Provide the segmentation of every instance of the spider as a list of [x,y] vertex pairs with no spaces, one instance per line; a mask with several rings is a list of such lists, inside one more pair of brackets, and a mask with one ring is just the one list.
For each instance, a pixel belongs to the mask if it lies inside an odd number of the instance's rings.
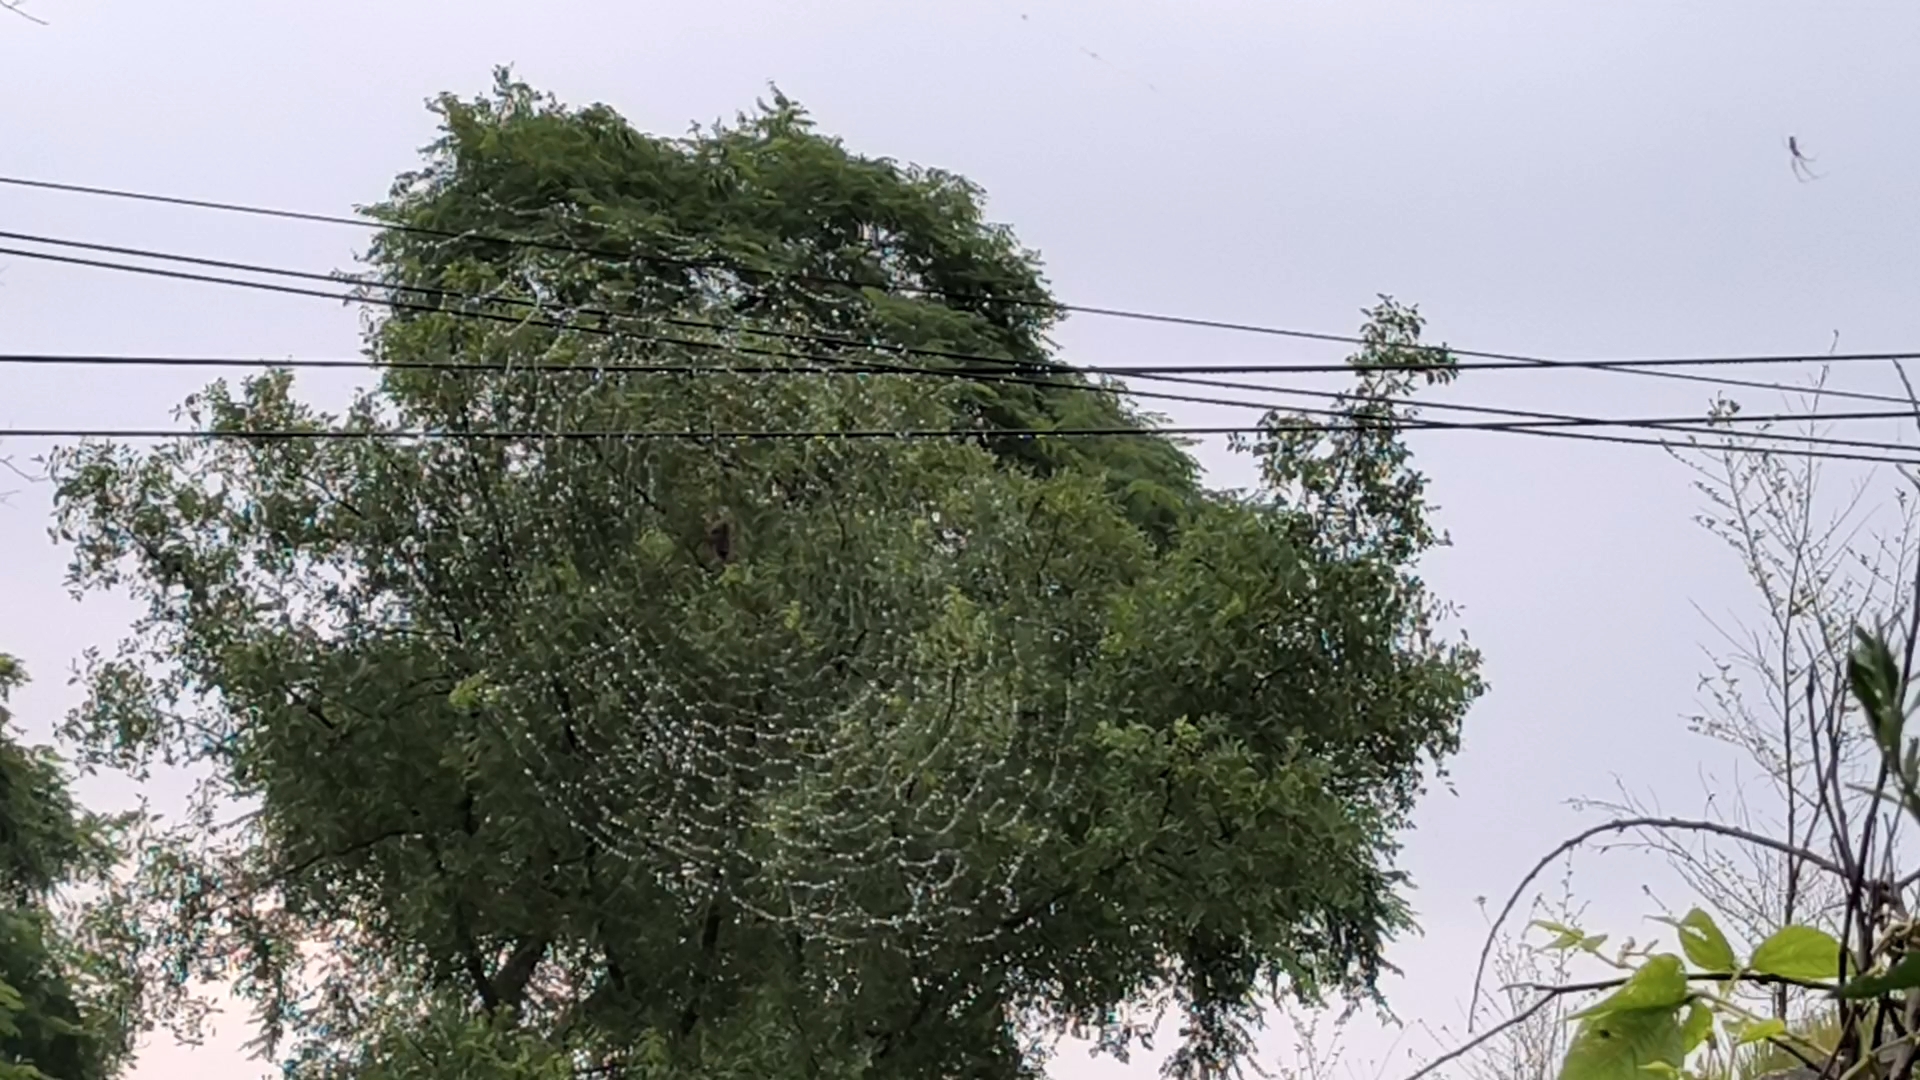
[[1790,154],[1790,165],[1796,179],[1802,183],[1821,178],[1810,168],[1817,159],[1805,155],[1798,145],[1797,137],[1790,135],[1785,142]]

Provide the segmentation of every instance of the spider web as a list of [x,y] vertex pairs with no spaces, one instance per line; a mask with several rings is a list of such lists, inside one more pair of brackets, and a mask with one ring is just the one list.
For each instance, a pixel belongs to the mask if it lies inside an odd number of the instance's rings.
[[[840,947],[877,939],[899,943],[965,926],[976,941],[1006,932],[1028,851],[1046,836],[1045,814],[1070,788],[1059,754],[1072,720],[1070,699],[1034,705],[1009,672],[1029,628],[985,618],[964,656],[936,667],[925,636],[938,630],[895,609],[951,586],[951,566],[972,538],[942,525],[925,492],[887,478],[912,474],[926,448],[888,440],[768,441],[572,440],[556,437],[496,445],[453,440],[421,445],[417,481],[423,529],[473,523],[471,478],[512,486],[535,507],[529,535],[536,551],[578,555],[581,507],[623,517],[604,531],[633,540],[687,509],[657,502],[662,488],[723,503],[802,502],[793,515],[838,513],[858,555],[810,568],[780,566],[812,604],[837,613],[854,658],[791,634],[754,634],[777,647],[737,664],[712,647],[687,649],[735,630],[740,611],[707,592],[669,611],[687,623],[664,629],[664,612],[635,612],[628,574],[639,560],[617,555],[560,588],[515,569],[529,552],[504,550],[481,584],[503,610],[539,610],[559,595],[576,606],[560,627],[501,620],[487,649],[484,702],[473,710],[514,752],[543,798],[675,905],[691,912],[718,899]],[[611,377],[529,374],[443,376],[480,380],[474,430],[904,430],[951,426],[955,390],[897,376],[697,375],[662,393]],[[537,363],[635,363],[634,349],[615,339],[582,344],[562,335]],[[465,355],[526,356],[510,331],[486,333]],[[1015,835],[1027,842],[988,866],[971,853],[982,846],[1004,852]],[[870,589],[888,576],[918,579],[882,598]],[[702,470],[714,479],[703,487],[676,479]],[[401,408],[403,426],[447,418],[411,415]],[[625,506],[611,507],[610,491],[634,492]],[[643,356],[664,363],[677,359],[652,346]],[[943,461],[978,448],[940,448]]]

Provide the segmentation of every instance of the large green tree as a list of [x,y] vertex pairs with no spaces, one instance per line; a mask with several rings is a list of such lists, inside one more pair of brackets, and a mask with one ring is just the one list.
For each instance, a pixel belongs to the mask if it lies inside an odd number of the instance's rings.
[[[156,842],[124,901],[126,940],[157,993],[194,975],[237,978],[294,1068],[312,1076],[1014,1077],[1036,1068],[1046,1032],[1077,1027],[1124,1050],[1145,1014],[1171,1002],[1186,1016],[1179,1066],[1197,1071],[1238,1060],[1262,996],[1371,988],[1385,942],[1408,922],[1391,839],[1479,689],[1472,653],[1432,635],[1433,605],[1411,567],[1436,538],[1394,423],[1405,390],[1446,370],[1418,345],[1418,317],[1389,303],[1374,312],[1347,421],[1322,430],[1278,414],[1249,442],[1266,480],[1252,496],[1204,491],[1190,456],[1104,387],[1055,370],[1044,335],[1054,313],[1032,255],[981,216],[979,193],[955,176],[854,156],[786,101],[684,140],[643,136],[603,106],[572,111],[504,79],[489,98],[438,102],[445,135],[373,214],[389,225],[370,252],[392,310],[368,331],[382,381],[337,417],[301,403],[284,371],[196,396],[187,411],[217,438],[69,449],[55,460],[60,524],[80,587],[129,589],[147,611],[120,652],[96,656],[73,734],[96,764],[191,762],[212,777],[203,813]],[[796,353],[865,365],[861,373],[767,373]],[[775,432],[960,431],[966,438],[774,437]],[[994,435],[1055,428],[1119,430],[1111,437]]]
[[0,653],[0,1080],[98,1080],[115,1074],[128,1045],[120,1022],[126,997],[106,975],[120,966],[101,963],[78,946],[72,923],[54,909],[55,892],[64,886],[99,881],[99,874],[116,863],[115,821],[82,812],[72,801],[61,765],[48,749],[22,746],[10,731],[5,699],[25,678],[17,660]]

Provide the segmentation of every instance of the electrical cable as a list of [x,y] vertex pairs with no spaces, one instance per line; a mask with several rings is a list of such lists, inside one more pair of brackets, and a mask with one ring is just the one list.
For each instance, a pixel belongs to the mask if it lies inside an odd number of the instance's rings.
[[1790,449],[1736,444],[1688,442],[1605,433],[1560,430],[1511,422],[1469,422],[1399,419],[1387,424],[1311,424],[1282,422],[1255,426],[1048,429],[1020,428],[741,430],[551,430],[321,429],[226,430],[35,428],[0,429],[0,438],[61,438],[122,440],[181,439],[228,441],[354,440],[509,441],[662,441],[724,442],[957,438],[1187,438],[1207,436],[1260,436],[1292,431],[1389,430],[1397,432],[1431,430],[1479,431],[1660,447],[1672,450],[1728,452],[1920,466],[1920,456],[1893,456],[1810,449]]
[[[962,369],[910,367],[661,335],[646,335],[596,325],[577,325],[549,319],[462,310],[350,293],[334,293],[305,288],[2,247],[0,253],[75,265],[205,283],[216,284],[503,323],[515,326],[534,325],[610,337],[828,363],[842,373],[927,375],[993,383],[1029,385],[1242,408],[1304,410],[1297,406],[1131,390],[1097,384],[1064,384],[1052,380]],[[1584,425],[1664,428],[1679,432],[1717,434],[1711,429],[1681,426],[1699,424],[1699,418],[1617,421],[1527,410],[1428,401],[1425,407]],[[1776,433],[1754,433],[1752,437],[1788,442],[1898,449],[1901,444]],[[1828,419],[1894,419],[1909,415],[1906,411],[1862,414],[1819,414],[1745,419],[1741,422],[1798,421]],[[1263,386],[1258,384],[1228,384],[1270,394],[1332,398],[1351,397],[1337,392]],[[487,300],[470,294],[435,289],[426,291],[469,299]],[[305,271],[282,271],[287,274],[327,280],[339,280]],[[1868,395],[1871,399],[1913,404],[1888,395]],[[431,366],[457,369],[466,366],[436,364]]]
[[[369,219],[0,175],[2,185],[393,232],[455,240],[476,241],[628,262],[648,262],[694,269],[726,269],[738,273],[860,290],[865,289],[978,303],[992,303],[1215,330],[1353,345],[1369,344],[1364,337],[1048,300],[1022,299],[907,286],[858,282],[794,272],[762,270],[740,264],[738,260],[696,259],[608,247],[597,247],[471,231],[465,232]],[[1541,368],[1573,365],[1717,385],[1803,394],[1805,388],[1753,380],[1712,377],[1660,368],[1701,364],[1817,363],[1839,360],[1896,360],[1914,358],[1915,353],[1789,354],[1652,359],[1629,363],[1621,361],[1563,361],[1512,353],[1454,348],[1446,345],[1412,345],[1410,351],[1445,351],[1448,355]],[[1857,396],[1829,389],[1829,396]]]
[[[0,354],[0,364],[50,364],[121,367],[157,366],[262,369],[341,369],[374,372],[386,369],[444,372],[450,374],[478,373],[603,376],[608,374],[784,376],[889,374],[864,368],[834,367],[763,367],[716,364],[542,363],[412,361],[373,361],[365,359],[264,359],[229,357],[115,356],[64,354]],[[1726,434],[1705,424],[1755,424],[1903,420],[1916,419],[1913,409],[1842,413],[1786,413],[1726,416],[1710,422],[1699,416],[1643,418],[1603,418],[1445,402],[1420,402],[1417,406],[1525,418],[1524,427],[1583,426],[1646,428],[1698,434]],[[1895,451],[1920,450],[1920,446],[1882,440],[1860,440],[1774,432],[1745,432],[1747,437],[1816,445],[1852,446]],[[1245,401],[1223,401],[1218,403],[1271,411],[1340,416],[1347,414],[1299,406]],[[1291,388],[1268,388],[1269,393],[1355,400],[1352,394]],[[959,375],[955,372],[908,369],[901,374]]]

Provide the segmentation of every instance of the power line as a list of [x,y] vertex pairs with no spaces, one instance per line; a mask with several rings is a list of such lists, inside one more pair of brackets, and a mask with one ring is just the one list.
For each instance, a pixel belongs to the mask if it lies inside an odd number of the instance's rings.
[[[1877,455],[1839,451],[1751,446],[1728,442],[1698,443],[1606,433],[1558,430],[1509,422],[1457,422],[1414,419],[1374,425],[1286,423],[1253,426],[1043,429],[1021,428],[876,429],[751,429],[706,431],[658,429],[542,430],[331,429],[215,430],[32,428],[0,429],[0,438],[62,438],[122,440],[181,439],[228,441],[358,440],[483,441],[670,441],[721,442],[911,439],[1178,438],[1351,430],[1436,430],[1477,431],[1584,440],[1702,452],[1726,452],[1920,466],[1920,457]],[[1920,449],[1889,444],[1889,448],[1911,452]]]
[[[0,254],[99,269],[333,300],[405,311],[490,321],[516,327],[533,326],[634,341],[821,362],[873,373],[929,374],[1000,383],[1119,394],[1124,392],[1091,384],[1074,384],[997,372],[974,372],[961,369],[917,368],[722,342],[638,332],[544,318],[459,309],[349,293],[335,293],[310,288],[118,263],[0,246]],[[1248,402],[1150,391],[1124,391],[1129,396],[1205,404],[1245,407]],[[307,272],[287,271],[304,276]]]
[[[263,369],[346,369],[372,372],[384,369],[436,371],[452,374],[480,373],[601,376],[608,374],[661,375],[731,375],[754,376],[869,375],[877,373],[866,367],[737,366],[721,364],[674,364],[423,361],[348,359],[273,359],[232,357],[114,356],[64,354],[0,354],[0,364],[53,364],[120,367],[152,366]],[[1577,426],[1656,428],[1683,433],[1720,434],[1704,417],[1604,418],[1444,402],[1419,402],[1419,407],[1525,418],[1527,427]],[[1913,409],[1836,413],[1735,414],[1718,419],[1718,424],[1810,423],[1915,419]],[[1836,438],[1793,433],[1749,432],[1748,437],[1803,444],[1848,446],[1890,450],[1920,449],[1898,442]],[[1347,414],[1335,411],[1274,403],[1221,401],[1242,407],[1339,417]],[[1352,397],[1336,392],[1270,387],[1269,393],[1331,398]],[[902,374],[959,375],[954,372],[907,368]]]
[[[1086,374],[1125,377],[1183,373],[1206,374],[1350,374],[1361,370],[1417,372],[1436,370],[1432,363],[1378,363],[1359,368],[1349,360],[1331,363],[1135,364],[1101,365],[1059,364],[1050,368],[1064,374]],[[49,364],[120,362],[161,366],[255,366],[282,361],[168,356],[100,356],[96,354],[0,354],[0,363]],[[1552,366],[1578,370],[1680,366],[1743,365],[1790,362],[1794,357],[1702,357],[1605,360],[1554,360]],[[1457,361],[1446,366],[1447,371],[1542,371],[1541,365],[1509,361]],[[1884,352],[1797,358],[1802,362],[1894,361],[1920,358],[1920,352]],[[725,365],[657,366],[595,363],[590,367],[602,370],[742,371],[747,369]],[[372,367],[373,361],[362,359],[295,361],[294,366]],[[1268,385],[1209,381],[1201,385],[1282,392]],[[936,352],[878,343],[869,346],[877,351]],[[754,328],[707,324],[743,334],[768,333]],[[1797,392],[1819,396],[1832,392],[1812,386],[1792,388]],[[1041,362],[1002,360],[998,362],[1021,367],[1044,367]],[[500,365],[500,370],[538,368],[537,364]],[[464,313],[455,309],[429,308],[435,312],[458,316]],[[758,369],[758,373],[797,370],[785,367]],[[702,342],[703,347],[728,348],[724,343]],[[327,296],[352,302],[354,298],[342,293]],[[1069,384],[1051,383],[1076,389],[1097,389]],[[939,369],[941,374],[955,374],[953,369]],[[641,316],[618,316],[635,320]],[[577,365],[563,365],[570,371]]]
[[[568,308],[571,317],[599,318],[599,325],[546,318],[524,318],[363,296],[283,288],[244,280],[1,248],[0,252],[83,266],[391,307],[569,330],[684,347],[745,352],[854,366],[859,369],[959,377],[1010,384],[1058,387],[1066,384],[1030,375],[1036,370],[1070,374],[1106,374],[1099,369],[1050,361],[1022,361],[976,353],[864,341],[843,337],[756,327],[748,328],[683,317],[652,315],[644,319],[682,327],[740,333],[842,347],[990,364],[1010,371],[1004,376],[878,364],[783,350],[758,349],[731,343],[613,329],[608,321],[644,318],[594,307]],[[359,275],[325,273],[40,235],[0,231],[0,238],[234,271],[376,289],[480,304],[504,304],[536,311],[547,310],[539,301],[521,297],[477,294],[443,287],[394,283]],[[1139,378],[1236,390],[1330,397],[1338,395],[1276,389],[1262,384],[1136,371]],[[1267,404],[1130,388],[1125,393],[1130,397],[1229,407],[1270,408]],[[1436,404],[1440,408],[1510,415],[1543,415],[1526,411]],[[1353,371],[1352,363],[1322,366],[1330,371]],[[1119,394],[1098,384],[1072,388]],[[1435,365],[1406,364],[1406,370],[1431,370]]]
[[[500,294],[481,294],[438,286],[398,283],[372,276],[311,271],[34,234],[0,231],[0,239],[6,239],[226,270],[368,288],[469,302],[494,303],[546,312],[549,308],[538,299]],[[663,314],[638,315],[591,306],[567,307],[572,317],[652,321],[681,328],[754,333],[762,336],[846,348],[991,364],[1022,370],[1038,369],[1069,373],[1086,370],[1051,359],[1023,360],[974,352],[872,341],[832,334],[732,325],[710,320]]]
[[[963,369],[911,367],[739,344],[621,330],[602,325],[578,324],[553,319],[457,309],[352,293],[337,293],[295,286],[179,271],[12,248],[0,247],[0,254],[171,279],[214,284],[384,307],[392,309],[496,322],[517,327],[535,326],[619,339],[825,363],[846,370],[880,373],[930,375],[993,383],[1035,386],[1231,407],[1272,408],[1277,406],[1240,400],[1106,387],[1096,384],[1075,384],[1000,372],[980,372]],[[1254,390],[1258,392],[1334,397],[1338,394],[1267,387],[1257,384],[1221,383],[1230,388]],[[445,290],[431,290],[483,301],[487,299]],[[305,271],[286,271],[299,276],[319,276]],[[1470,407],[1435,404],[1439,407],[1460,409]],[[1215,385],[1205,380],[1187,380]]]
[[[839,372],[926,375],[992,383],[1027,385],[1232,407],[1264,409],[1283,408],[1278,404],[1122,389],[1096,384],[1071,384],[998,372],[981,372],[964,369],[912,367],[665,335],[646,335],[599,325],[583,325],[536,317],[464,310],[352,293],[335,293],[301,287],[2,247],[0,253],[61,263],[196,282],[216,284],[502,323],[518,327],[532,325],[609,337],[826,363]],[[1697,427],[1696,418],[1678,418],[1662,421],[1609,421],[1528,410],[1427,401],[1424,407],[1600,426],[1659,426],[1682,433],[1715,434],[1714,429]],[[1755,437],[1790,443],[1897,448],[1899,444],[1780,433],[1755,433]],[[1259,384],[1220,383],[1263,393],[1336,399],[1350,396],[1336,392],[1263,386]],[[1833,396],[1863,397],[1908,405],[1913,403],[1887,395],[1844,394],[1836,391]],[[1850,415],[1844,418],[1890,419],[1906,413]],[[332,281],[338,279],[304,271],[284,271],[292,275]],[[428,290],[484,302],[487,298],[446,290]],[[1324,411],[1286,405],[1293,412]],[[133,249],[112,248],[117,251],[150,254]],[[1776,417],[1782,420],[1808,419],[1801,417]],[[187,261],[213,262],[184,256]]]
[[[636,317],[594,308],[571,309],[574,316],[599,316],[599,326],[544,318],[519,318],[365,296],[292,289],[239,279],[172,271],[12,249],[0,250],[28,257],[91,267],[385,306],[395,309],[462,315],[521,325],[535,325],[651,342],[853,365],[858,368],[950,376],[963,374],[949,369],[909,368],[834,358],[667,335],[615,331],[606,324],[612,319]],[[480,303],[505,303],[538,311],[546,310],[536,301],[518,297],[486,296],[439,287],[395,284],[355,275],[329,274],[129,247],[11,232],[0,232],[2,238],[222,269],[378,289]],[[1017,374],[1036,369],[1078,374],[1092,372],[1054,361],[1025,362],[973,353],[923,348],[761,328],[740,328],[708,321],[653,315],[653,320],[681,326],[827,343],[840,346],[985,363],[1012,370],[1008,375],[989,378],[969,372],[963,376],[980,381],[1058,387],[1064,384]],[[1129,389],[1126,396],[1220,406],[1265,408],[1270,406],[1201,396]],[[1264,393],[1284,392],[1259,384],[1160,374],[1142,374],[1142,378]],[[1078,388],[1118,394],[1112,389],[1095,384]],[[1351,371],[1352,364],[1328,366]]]
[[[1356,367],[1350,361],[1322,364],[1130,365],[1078,365],[1050,359],[1022,360],[975,352],[859,339],[832,334],[732,325],[711,320],[661,314],[638,315],[591,306],[568,307],[571,316],[652,321],[685,328],[715,330],[880,352],[991,364],[1019,370],[1040,370],[1064,373],[1144,376],[1222,374],[1293,374],[1350,372]],[[367,275],[320,272],[28,233],[0,231],[3,239],[280,277],[342,284],[472,302],[503,304],[547,311],[542,302],[532,298],[470,292],[438,286],[399,283]],[[1514,358],[1446,363],[1448,370],[1538,370],[1559,368],[1599,370],[1672,367],[1750,365],[1776,363],[1895,361],[1920,358],[1920,351],[1833,354],[1712,356],[1583,361],[1535,358]],[[1427,371],[1437,367],[1432,363],[1368,364],[1374,370]],[[1453,355],[1502,356],[1506,354],[1466,353],[1440,346],[1415,344],[1399,347],[1415,351],[1442,351]],[[1233,388],[1243,385],[1203,380],[1179,380]]]
[[[574,315],[600,316],[600,326],[541,318],[522,318],[351,294],[324,293],[243,280],[4,248],[0,252],[75,265],[389,307],[395,309],[479,318],[519,325],[533,325],[692,348],[734,351],[830,363],[859,370],[927,374],[1012,384],[1070,388],[1121,395],[1121,391],[1095,384],[1081,386],[1019,375],[1018,371],[1051,370],[1066,374],[1086,374],[1089,370],[1055,362],[1024,362],[972,353],[932,349],[759,328],[732,327],[702,320],[653,315],[654,320],[676,325],[826,343],[848,347],[980,362],[1011,369],[1010,374],[1000,375],[879,364],[673,336],[612,329],[605,321],[636,317],[594,308],[573,309]],[[539,302],[518,297],[488,296],[431,286],[400,285],[353,275],[329,274],[29,234],[0,231],[0,237],[201,266],[371,288],[482,303],[503,303],[544,311]],[[1231,407],[1271,408],[1266,404],[1129,388],[1124,396]],[[1287,393],[1259,384],[1146,373],[1144,378],[1266,393]],[[1352,370],[1352,364],[1328,365],[1337,370]]]
[[[827,363],[845,370],[957,377],[977,381],[1122,394],[1118,389],[1097,384],[1076,385],[1018,375],[939,368],[909,367],[666,335],[648,335],[606,326],[456,309],[351,293],[338,293],[18,249],[0,248],[1,253],[90,267],[379,306],[500,322],[515,326],[532,325],[625,339]],[[354,277],[210,259],[142,249],[0,232],[2,236],[142,257],[299,278],[390,289],[479,302],[510,302],[539,309],[536,303],[518,298],[488,297],[435,287],[399,286]],[[1267,403],[1128,389],[1125,396],[1229,407],[1268,409],[1277,406]],[[1339,393],[1200,379],[1173,380],[1269,394],[1337,398]],[[1432,402],[1429,407],[1486,414],[1571,419],[1566,414]],[[924,352],[1031,370],[1031,366],[1002,358],[893,346],[893,351]],[[1829,396],[1912,405],[1909,401],[1893,395],[1823,390]],[[707,328],[823,340],[814,335],[724,327],[717,324],[679,320]],[[1811,436],[1768,436],[1783,441],[1854,443]],[[626,317],[594,308],[582,312],[607,318]],[[1055,365],[1063,373],[1086,371],[1066,365]]]
[[743,265],[738,259],[693,258],[627,249],[581,245],[471,231],[465,232],[363,218],[278,208],[0,175],[0,184],[52,191],[407,234],[454,240],[473,241],[693,269],[723,269],[739,273],[858,290],[862,289],[1102,316],[1335,342],[1362,343],[1358,338],[1070,303],[1054,300],[996,296],[924,287],[866,283],[788,271],[770,271]]
[[[1352,345],[1367,345],[1369,340],[1358,336],[1065,302],[993,296],[929,288],[859,282],[788,271],[762,270],[741,264],[738,260],[688,258],[634,250],[581,245],[474,231],[464,232],[360,218],[0,175],[0,184],[61,192],[450,239],[490,243],[632,262],[649,262],[695,269],[721,269],[768,278],[802,281],[856,290],[860,289],[1008,305],[1197,328]],[[1444,345],[1409,345],[1408,351],[1443,352],[1451,356],[1543,368],[1573,366],[1703,383],[1797,394],[1809,389],[1777,383],[1661,370],[1673,366],[1825,362],[1835,360],[1903,360],[1917,357],[1907,352],[1832,355],[1788,354],[1717,357],[1664,358],[1636,361],[1563,361],[1512,353],[1455,348]],[[1827,396],[1900,402],[1903,398],[1824,389]]]

